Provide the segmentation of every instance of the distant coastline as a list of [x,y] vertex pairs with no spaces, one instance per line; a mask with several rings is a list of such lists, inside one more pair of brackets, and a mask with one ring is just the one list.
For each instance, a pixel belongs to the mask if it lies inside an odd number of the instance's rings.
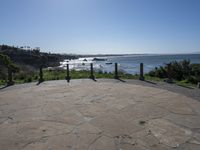
[[133,54],[73,54],[75,55],[79,57],[79,58],[94,57],[113,57],[117,56],[116,57],[120,56],[124,57],[122,56],[164,56],[162,55],[166,56],[170,55],[168,56],[175,55],[193,55],[200,54],[200,52],[196,52],[194,53],[162,53],[164,54],[160,53],[149,53]]
[[[46,80],[64,79],[66,74],[65,70],[68,63],[69,64],[69,68],[75,78],[80,78],[87,77],[90,69],[90,64],[93,63],[93,67],[95,72],[99,73],[97,77],[107,77],[112,78],[115,67],[115,63],[118,63],[118,69],[126,79],[126,75],[128,75],[128,78],[135,78],[139,74],[140,68],[140,63],[144,63],[144,73],[147,74],[150,72],[153,77],[161,78],[164,74],[166,77],[165,68],[164,71],[162,66],[166,66],[167,63],[174,63],[175,68],[183,65],[180,65],[182,61],[188,62],[193,69],[199,70],[200,58],[200,54],[196,53],[180,54],[88,54],[84,55],[68,54],[59,54],[40,52],[40,49],[23,50],[25,49],[4,45],[0,45],[0,55],[7,55],[11,60],[14,63],[18,66],[19,70],[20,71],[14,74],[14,78],[19,82],[29,82],[38,80],[38,72],[40,67],[44,68],[44,75]],[[7,70],[5,66],[0,63],[0,81],[3,85],[7,79]],[[187,78],[189,82],[194,83],[199,80],[194,74],[191,78]],[[195,73],[199,76],[199,72]],[[177,62],[180,62],[177,66]],[[161,69],[154,69],[159,68]],[[151,71],[154,70],[154,72]]]

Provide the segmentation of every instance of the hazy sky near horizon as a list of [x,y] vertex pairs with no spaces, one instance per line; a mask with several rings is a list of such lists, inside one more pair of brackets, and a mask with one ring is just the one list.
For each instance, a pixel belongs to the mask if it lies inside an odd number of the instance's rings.
[[110,53],[181,53],[200,52],[200,0],[0,0],[0,44],[5,44],[19,46],[41,47],[41,51],[47,51],[63,53],[91,54]]

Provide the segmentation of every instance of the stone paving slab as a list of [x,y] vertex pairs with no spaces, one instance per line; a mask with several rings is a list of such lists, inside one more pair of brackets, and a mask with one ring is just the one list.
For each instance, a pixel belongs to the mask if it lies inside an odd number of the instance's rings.
[[82,80],[72,80],[69,84],[65,81],[51,81],[45,82],[37,86],[35,84],[23,85],[16,85],[0,91],[0,150],[93,150],[177,150],[200,150],[200,102],[188,97],[162,89],[140,85],[123,83],[124,82],[95,82],[91,80],[84,79]]

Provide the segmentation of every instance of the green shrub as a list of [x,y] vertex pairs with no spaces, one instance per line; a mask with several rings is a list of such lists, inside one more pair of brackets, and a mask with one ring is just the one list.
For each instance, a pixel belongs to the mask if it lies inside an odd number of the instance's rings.
[[27,82],[32,82],[32,78],[30,76],[27,80]]
[[38,76],[36,75],[35,74],[34,80],[38,80]]
[[191,83],[197,84],[200,80],[200,64],[190,64],[190,61],[188,60],[184,60],[179,62],[175,61],[171,62],[162,66],[158,68],[157,67],[153,70],[151,70],[148,74],[149,76],[154,77],[163,78],[172,77],[174,79],[179,81],[186,80]]
[[98,74],[103,74],[103,71],[102,70],[98,70]]
[[29,78],[24,79],[24,83],[28,83],[32,82],[32,78],[31,77],[27,77]]

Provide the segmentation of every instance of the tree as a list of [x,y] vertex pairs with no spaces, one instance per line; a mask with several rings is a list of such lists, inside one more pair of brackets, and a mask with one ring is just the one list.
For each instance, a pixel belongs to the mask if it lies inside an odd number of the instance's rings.
[[15,72],[19,71],[19,69],[14,63],[13,64],[11,60],[8,56],[1,54],[0,55],[0,63],[4,65],[8,70],[8,80],[7,85],[13,85],[14,83],[12,79],[12,73]]
[[17,72],[19,69],[14,63],[13,64],[11,60],[8,56],[1,54],[0,55],[0,62],[8,68],[12,70],[13,72]]

